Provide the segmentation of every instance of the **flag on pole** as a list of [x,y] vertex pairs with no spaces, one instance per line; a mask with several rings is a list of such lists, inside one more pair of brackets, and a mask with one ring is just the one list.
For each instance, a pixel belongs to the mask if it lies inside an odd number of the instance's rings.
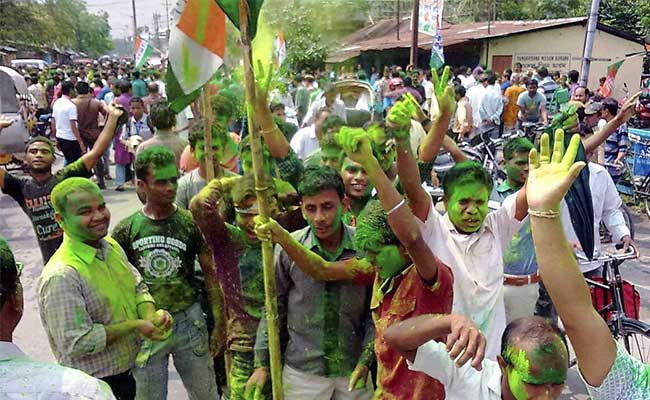
[[608,71],[607,75],[606,80],[602,88],[601,93],[603,97],[608,97],[612,95],[613,89],[614,80],[617,73],[623,63],[626,60],[624,59],[608,66],[607,71]]
[[444,7],[444,0],[421,0],[420,7],[418,11],[419,15],[419,23],[418,30],[433,37],[432,49],[430,63],[429,62],[431,68],[440,68],[444,63],[444,55],[441,32],[443,11]]
[[138,36],[135,41],[135,68],[140,69],[150,57],[153,51],[153,46],[150,45],[150,43]]
[[[255,37],[257,32],[258,18],[264,0],[247,0],[248,10],[248,19],[250,38],[252,41]],[[239,0],[216,0],[216,1],[223,11],[237,28],[240,29]]]
[[180,0],[175,10],[178,14],[176,24],[172,27],[170,35],[168,68],[167,75],[167,92],[170,106],[174,111],[179,112],[197,98],[200,93],[199,89],[210,80],[219,67],[223,64],[226,40],[226,27],[225,14],[213,0]]
[[274,44],[274,53],[278,68],[282,65],[287,55],[285,38],[283,33],[279,32],[276,37]]

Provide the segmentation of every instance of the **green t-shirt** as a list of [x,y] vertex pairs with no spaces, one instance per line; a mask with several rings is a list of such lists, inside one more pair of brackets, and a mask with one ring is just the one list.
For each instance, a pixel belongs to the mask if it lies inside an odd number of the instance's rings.
[[207,248],[199,229],[195,224],[189,211],[178,208],[172,215],[163,220],[153,220],[147,217],[143,212],[139,211],[120,222],[114,230],[112,236],[122,247],[125,251],[128,259],[140,272],[159,308],[167,310],[172,313],[184,310],[198,301],[198,295],[201,283],[196,279],[194,265],[198,254]]

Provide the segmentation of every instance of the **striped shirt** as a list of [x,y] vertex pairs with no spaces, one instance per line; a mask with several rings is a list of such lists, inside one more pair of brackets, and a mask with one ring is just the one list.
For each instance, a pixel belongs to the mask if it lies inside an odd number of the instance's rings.
[[[614,163],[620,153],[627,153],[628,145],[628,132],[626,123],[622,125],[606,139],[605,146],[605,163]],[[613,179],[619,178],[623,173],[623,169],[619,169],[611,167],[607,167],[608,170]]]

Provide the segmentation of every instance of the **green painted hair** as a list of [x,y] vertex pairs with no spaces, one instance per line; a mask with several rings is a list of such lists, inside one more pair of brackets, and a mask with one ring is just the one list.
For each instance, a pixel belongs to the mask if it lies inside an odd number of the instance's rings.
[[[250,154],[252,151],[250,140],[250,135],[247,135],[241,140],[240,145],[240,155],[243,159],[244,154]],[[273,158],[268,147],[264,142],[263,138],[261,139],[262,149],[262,153],[263,159],[265,163],[272,164]]]
[[344,186],[340,173],[329,166],[313,165],[306,168],[297,189],[300,196],[314,196],[326,190],[335,190],[341,200],[344,196]]
[[521,137],[517,137],[510,140],[506,143],[503,149],[503,155],[505,160],[507,161],[511,160],[514,155],[518,153],[527,153],[534,148],[534,145],[529,139]]
[[566,335],[556,324],[549,320],[538,316],[531,316],[516,319],[509,323],[502,335],[501,342],[501,355],[507,362],[512,363],[507,353],[507,349],[515,344],[515,340],[530,340],[541,346],[546,346],[554,342],[557,337],[561,339],[565,346],[567,346]]
[[345,124],[344,120],[338,116],[334,115],[330,115],[324,119],[321,130],[324,134],[333,129],[337,131],[329,134],[331,135],[334,134]]
[[355,248],[359,251],[365,251],[371,243],[375,243],[381,246],[394,245],[400,244],[388,222],[386,214],[379,200],[370,200],[358,216],[354,238],[354,242]]
[[29,150],[30,146],[35,143],[45,143],[49,148],[52,154],[55,156],[55,147],[54,142],[49,139],[49,138],[42,136],[36,136],[28,140],[25,148],[25,152],[26,154]]
[[[237,145],[230,137],[227,127],[220,123],[214,121],[212,125],[212,138],[218,142],[220,149],[224,149],[230,146],[234,146],[233,151],[236,151]],[[188,137],[189,144],[191,149],[195,150],[197,142],[205,140],[204,120],[197,119],[191,128]]]
[[166,101],[162,100],[151,104],[149,116],[152,123],[156,129],[168,129],[172,128],[175,124],[176,120],[176,113],[171,109]]
[[54,211],[60,214],[65,214],[65,210],[67,205],[67,199],[72,193],[83,192],[97,194],[101,196],[101,192],[97,184],[86,178],[76,177],[72,177],[64,180],[57,184],[53,189],[51,195],[51,200]]
[[444,193],[447,198],[451,197],[453,190],[456,185],[468,182],[476,182],[482,184],[491,192],[493,187],[493,181],[488,171],[477,162],[473,161],[464,161],[454,165],[444,176],[442,184]]
[[15,293],[18,281],[18,269],[12,252],[7,242],[4,238],[0,237],[0,310],[8,298]]
[[143,180],[149,173],[149,169],[161,168],[170,164],[175,164],[175,156],[170,150],[162,146],[155,146],[146,149],[138,153],[135,162],[135,167],[136,177]]

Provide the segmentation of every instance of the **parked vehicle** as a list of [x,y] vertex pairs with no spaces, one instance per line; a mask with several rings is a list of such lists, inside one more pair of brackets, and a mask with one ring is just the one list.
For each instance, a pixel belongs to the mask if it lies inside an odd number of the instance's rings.
[[6,117],[15,121],[10,127],[4,129],[0,134],[0,165],[8,166],[11,168],[18,168],[22,164],[20,160],[24,157],[25,142],[29,139],[29,133],[21,112],[21,99],[29,96],[24,79],[15,70],[5,67],[0,67],[0,113]]
[[40,59],[15,59],[11,61],[11,67],[18,69],[19,68],[31,67],[34,68],[42,69],[46,68],[49,64],[45,61]]

